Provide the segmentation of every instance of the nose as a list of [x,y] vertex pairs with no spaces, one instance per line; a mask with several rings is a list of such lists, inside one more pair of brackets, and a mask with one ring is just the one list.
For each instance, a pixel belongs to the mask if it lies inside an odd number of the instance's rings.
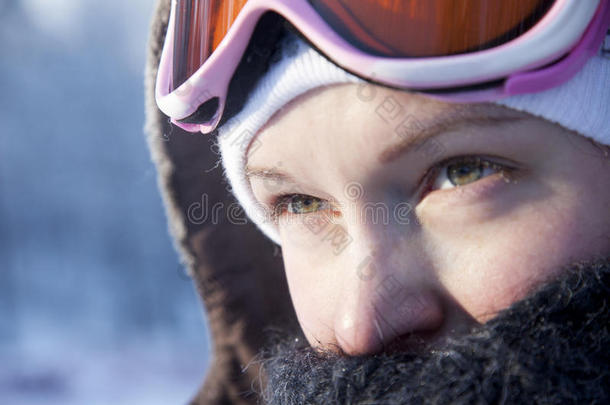
[[443,302],[426,272],[430,270],[404,257],[409,254],[403,250],[402,255],[387,251],[369,255],[356,265],[356,276],[345,276],[340,303],[335,313],[334,324],[335,340],[341,350],[348,355],[374,354],[405,337],[429,336],[441,328],[444,319]]

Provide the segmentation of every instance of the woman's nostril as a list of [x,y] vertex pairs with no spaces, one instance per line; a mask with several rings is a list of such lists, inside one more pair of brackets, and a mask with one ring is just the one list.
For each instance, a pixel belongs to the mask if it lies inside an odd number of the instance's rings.
[[444,317],[440,300],[435,298],[431,293],[408,293],[404,292],[390,300],[377,295],[366,304],[344,308],[345,312],[340,320],[335,325],[335,332],[336,340],[343,352],[349,355],[373,354],[386,349],[390,345],[395,347],[398,340],[400,346],[407,342],[411,346],[415,342],[405,338],[410,335],[412,339],[425,339],[437,333],[443,323]]
[[422,351],[430,345],[438,336],[438,331],[419,331],[410,333],[399,336],[383,345],[382,352],[387,354],[402,353],[417,353]]

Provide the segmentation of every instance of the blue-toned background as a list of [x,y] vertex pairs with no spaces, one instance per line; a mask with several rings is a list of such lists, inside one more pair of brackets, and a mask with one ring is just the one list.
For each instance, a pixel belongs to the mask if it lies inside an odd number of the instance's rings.
[[202,312],[191,282],[184,275],[171,245],[144,134],[143,79],[148,24],[153,8],[153,0],[110,0],[99,2],[76,0],[3,0],[0,6],[0,404],[156,404],[185,403],[194,393],[204,374],[209,350]]

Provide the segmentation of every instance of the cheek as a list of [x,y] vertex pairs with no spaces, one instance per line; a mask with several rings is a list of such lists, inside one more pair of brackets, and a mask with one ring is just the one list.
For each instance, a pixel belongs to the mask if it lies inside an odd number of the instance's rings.
[[[514,205],[509,201],[504,201],[502,207],[491,215],[481,206],[459,209],[455,215],[447,215],[447,207],[442,211],[445,215],[437,216],[436,207],[429,206],[424,215],[423,235],[429,254],[433,260],[439,281],[451,296],[472,316],[480,322],[490,319],[499,311],[509,306],[573,261],[587,259],[607,251],[603,236],[608,236],[608,216],[592,199],[588,201],[577,194],[565,194],[549,193],[546,198],[531,199],[526,204],[519,198],[520,203]],[[600,215],[606,217],[604,221],[600,221]]]
[[337,295],[340,287],[339,282],[332,276],[338,273],[329,267],[328,252],[316,244],[297,244],[288,242],[282,237],[282,252],[289,289],[293,305],[300,325],[308,341],[313,346],[317,346],[321,342],[332,342],[334,338],[334,333],[332,328]]

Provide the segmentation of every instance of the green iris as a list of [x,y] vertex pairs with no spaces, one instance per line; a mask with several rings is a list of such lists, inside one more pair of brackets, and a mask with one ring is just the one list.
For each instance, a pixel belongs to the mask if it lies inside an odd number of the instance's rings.
[[297,194],[291,197],[288,203],[287,209],[290,213],[295,214],[306,214],[315,212],[323,208],[323,202],[318,198],[306,195]]
[[458,162],[447,166],[447,176],[451,183],[456,186],[462,186],[476,181],[482,178],[484,173],[484,164],[480,161],[467,161],[463,162]]

